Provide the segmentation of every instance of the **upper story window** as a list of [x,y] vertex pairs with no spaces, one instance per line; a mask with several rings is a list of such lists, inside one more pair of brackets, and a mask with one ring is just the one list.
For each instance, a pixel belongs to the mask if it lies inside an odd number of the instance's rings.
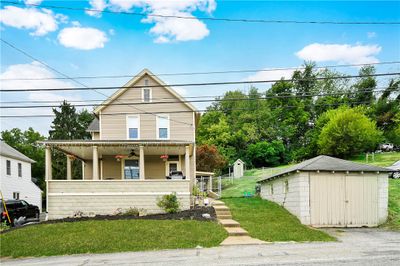
[[139,116],[127,116],[127,138],[130,139],[139,139],[140,137],[140,120]]
[[157,115],[157,138],[160,139],[169,139],[170,137],[170,128],[169,115]]
[[20,163],[18,163],[18,177],[22,177],[22,164]]
[[11,161],[10,160],[6,160],[6,173],[7,175],[11,175]]
[[152,100],[152,92],[151,88],[143,88],[142,91],[142,102],[151,102]]

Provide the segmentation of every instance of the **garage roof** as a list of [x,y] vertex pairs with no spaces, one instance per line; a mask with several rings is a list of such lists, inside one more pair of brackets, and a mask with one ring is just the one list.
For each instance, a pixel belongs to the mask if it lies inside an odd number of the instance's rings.
[[35,161],[31,159],[17,150],[7,144],[3,141],[1,139],[0,144],[0,155],[18,160],[19,160],[30,163],[35,163]]
[[386,168],[369,165],[365,164],[357,163],[341,159],[324,155],[318,156],[287,168],[280,172],[267,177],[260,180],[257,182],[262,182],[269,179],[293,172],[298,171],[336,171],[341,172],[345,171],[354,172],[390,172],[391,170]]

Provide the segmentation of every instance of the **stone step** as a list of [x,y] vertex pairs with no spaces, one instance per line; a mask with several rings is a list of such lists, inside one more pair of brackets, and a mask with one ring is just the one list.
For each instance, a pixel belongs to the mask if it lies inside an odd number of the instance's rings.
[[232,215],[230,214],[219,214],[221,215],[217,215],[217,218],[221,220],[224,219],[232,219]]
[[225,227],[225,229],[228,233],[229,236],[248,236],[248,232],[245,230],[239,227]]
[[229,210],[229,208],[227,206],[223,205],[216,205],[218,206],[213,206],[215,210],[216,211],[220,211]]
[[261,240],[252,238],[249,236],[230,236],[224,240],[220,245],[222,246],[235,245],[250,245],[263,244],[268,243]]
[[221,201],[217,200],[213,200],[212,202],[212,206],[225,206],[225,203]]
[[237,221],[230,219],[220,219],[218,220],[221,225],[225,227],[240,227],[240,225]]
[[222,215],[231,215],[231,212],[228,210],[224,211],[216,211],[217,218]]

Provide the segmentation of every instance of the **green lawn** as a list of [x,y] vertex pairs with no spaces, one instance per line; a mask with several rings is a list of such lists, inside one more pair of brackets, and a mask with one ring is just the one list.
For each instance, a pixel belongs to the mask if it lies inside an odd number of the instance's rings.
[[375,154],[373,159],[370,154],[367,163],[366,155],[364,154],[357,156],[353,158],[353,161],[357,162],[370,164],[383,167],[392,165],[396,161],[400,160],[400,152],[386,152],[382,153],[379,153]]
[[87,253],[100,253],[167,249],[188,248],[193,248],[197,246],[208,247],[216,246],[227,237],[227,232],[218,224],[214,222],[157,220],[114,220],[112,221],[89,221],[66,223],[44,224],[40,225],[30,226],[6,233],[0,235],[1,247],[1,257],[44,256],[72,254]]
[[227,198],[223,200],[230,209],[234,220],[237,220],[245,230],[249,232],[250,236],[266,241],[295,241],[299,242],[306,241],[334,241],[334,238],[322,231],[302,225],[298,219],[282,207],[275,203],[257,198]]
[[389,213],[388,220],[382,227],[394,230],[396,230],[400,231],[400,179],[395,180],[393,179],[389,179]]

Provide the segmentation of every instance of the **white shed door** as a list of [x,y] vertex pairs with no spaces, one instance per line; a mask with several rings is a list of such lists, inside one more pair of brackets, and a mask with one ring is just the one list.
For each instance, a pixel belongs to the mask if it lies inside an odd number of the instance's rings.
[[310,206],[311,224],[317,226],[334,226],[343,227],[350,226],[372,226],[378,224],[377,196],[377,177],[371,176],[365,176],[357,174],[352,175],[324,173],[312,174],[310,177]]

